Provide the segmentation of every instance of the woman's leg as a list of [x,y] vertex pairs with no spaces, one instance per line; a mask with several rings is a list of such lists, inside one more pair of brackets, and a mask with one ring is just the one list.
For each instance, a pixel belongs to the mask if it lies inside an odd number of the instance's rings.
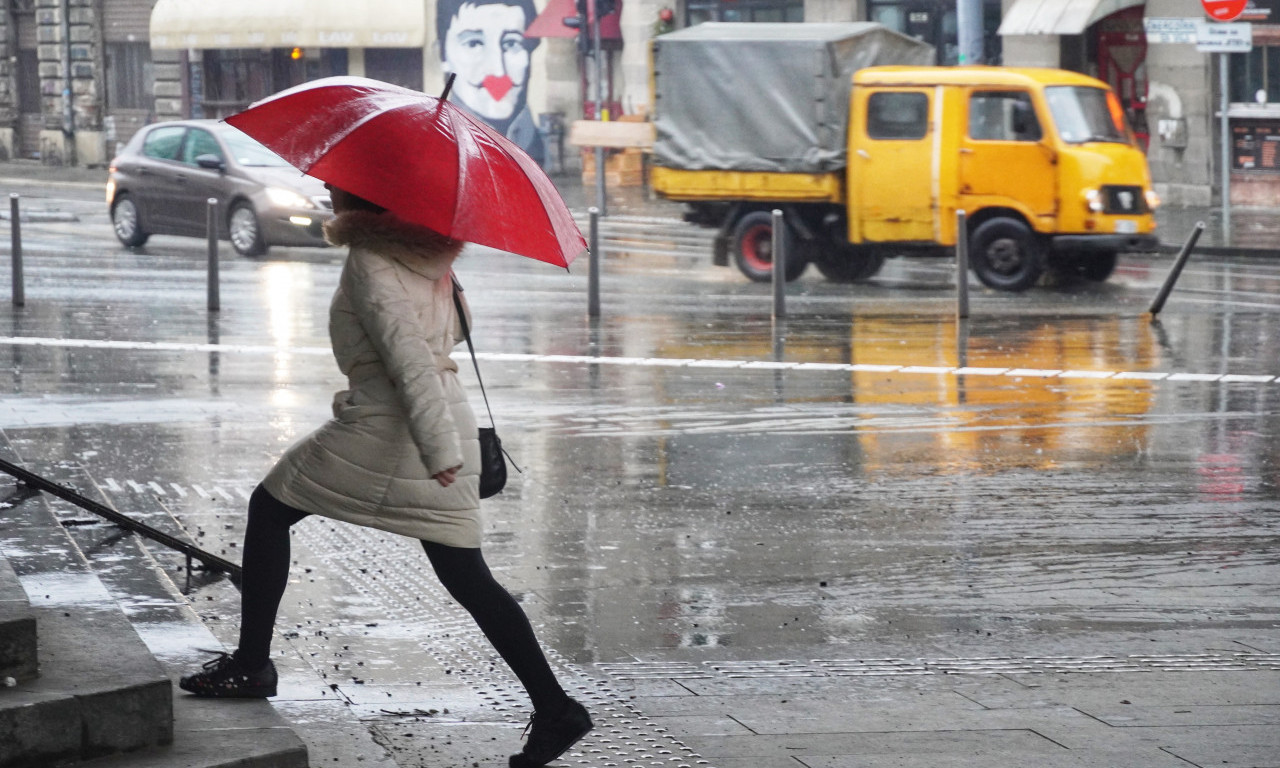
[[569,698],[555,677],[538,642],[526,615],[516,600],[493,577],[479,549],[459,548],[423,541],[423,546],[438,577],[448,591],[473,617],[485,635],[524,686],[536,712],[559,712]]
[[239,646],[234,656],[246,670],[257,670],[267,665],[273,629],[279,604],[287,584],[291,553],[290,546],[290,527],[308,514],[277,501],[260,484],[251,496],[243,548],[242,611]]

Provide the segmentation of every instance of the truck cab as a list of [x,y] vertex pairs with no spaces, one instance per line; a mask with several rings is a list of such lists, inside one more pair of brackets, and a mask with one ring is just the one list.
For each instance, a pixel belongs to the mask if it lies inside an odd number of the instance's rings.
[[959,237],[956,211],[965,211],[973,272],[988,287],[1016,291],[1033,286],[1047,268],[1092,280],[1105,280],[1114,268],[1119,252],[1155,250],[1154,195],[1146,162],[1114,93],[1102,82],[1076,73],[1053,69],[989,67],[869,67],[854,73],[848,125],[845,214],[849,244],[886,255],[920,254],[954,247]]

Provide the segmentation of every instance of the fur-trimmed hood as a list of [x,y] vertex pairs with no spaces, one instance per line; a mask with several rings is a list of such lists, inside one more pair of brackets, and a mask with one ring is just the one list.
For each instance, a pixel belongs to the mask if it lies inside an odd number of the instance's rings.
[[377,213],[369,211],[358,210],[344,212],[324,224],[324,233],[327,241],[336,246],[365,247],[394,259],[409,269],[430,279],[437,280],[446,275],[464,243],[441,234],[429,228],[403,221],[389,212]]

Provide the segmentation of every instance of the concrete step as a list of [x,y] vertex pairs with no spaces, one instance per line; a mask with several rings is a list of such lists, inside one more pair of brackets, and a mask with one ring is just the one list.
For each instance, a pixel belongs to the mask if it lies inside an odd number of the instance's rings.
[[7,685],[10,678],[16,682],[26,682],[36,677],[38,665],[37,628],[35,615],[16,575],[6,559],[0,558],[0,686]]
[[38,630],[39,676],[0,691],[0,768],[49,767],[69,764],[95,757],[169,744],[173,737],[172,694],[170,680],[51,511],[39,498],[30,498],[10,509],[0,521],[0,546],[28,597]]
[[[222,644],[213,636],[150,549],[154,546],[176,573],[183,558],[158,545],[149,545],[108,523],[95,523],[83,512],[64,501],[42,496],[22,506],[24,516],[33,504],[52,509],[55,518],[78,523],[61,530],[68,543],[87,556],[87,563],[95,569],[100,588],[113,600],[118,614],[129,622],[170,686],[165,693],[170,712],[171,740],[134,751],[101,757],[73,765],[106,768],[308,768],[307,747],[267,700],[213,700],[196,698],[177,688],[178,678],[199,668],[210,656],[198,649],[219,649]],[[167,512],[161,505],[120,510],[158,526],[174,536],[186,535],[175,522],[165,523]],[[56,482],[90,489],[92,484],[71,470],[58,467],[49,476]],[[224,581],[224,576],[203,572],[198,579]],[[0,552],[9,537],[0,529]]]

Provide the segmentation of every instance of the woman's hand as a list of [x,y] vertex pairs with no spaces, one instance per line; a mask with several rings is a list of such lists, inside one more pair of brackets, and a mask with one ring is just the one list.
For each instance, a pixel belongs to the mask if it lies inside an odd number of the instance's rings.
[[463,465],[458,466],[446,469],[432,476],[443,487],[448,487],[456,481],[458,473]]

